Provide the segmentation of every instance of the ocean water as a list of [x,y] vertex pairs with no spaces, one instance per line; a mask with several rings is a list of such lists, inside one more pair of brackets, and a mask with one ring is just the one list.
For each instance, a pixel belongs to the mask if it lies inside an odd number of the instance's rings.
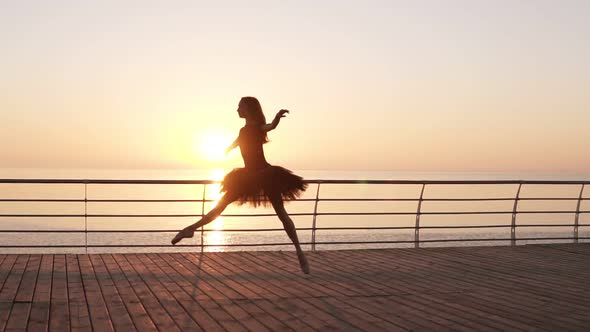
[[[159,202],[28,202],[6,201],[17,199],[80,199],[115,200],[202,200],[217,200],[219,196],[219,185],[165,185],[77,184],[8,184],[0,182],[0,203],[0,214],[9,216],[0,217],[0,243],[5,246],[44,245],[48,248],[1,248],[0,252],[105,252],[271,250],[294,250],[272,209],[230,205],[223,215],[206,227],[207,231],[181,243],[192,245],[188,247],[153,247],[168,244],[176,231],[198,220],[198,216],[210,209],[216,202]],[[572,240],[556,240],[550,238],[571,237],[581,185],[526,185],[521,188],[520,198],[541,198],[533,201],[520,201],[518,206],[517,237],[542,238],[546,240],[521,240],[516,244],[557,242],[572,242]],[[328,213],[315,218],[318,228],[350,227],[415,227],[418,201],[320,201],[317,206],[318,213]],[[495,214],[494,211],[513,211],[514,200],[499,201],[472,201],[466,202],[428,201],[422,203],[420,222],[421,227],[436,227],[445,226],[464,227],[488,225],[509,226],[512,220],[511,213]],[[219,180],[227,170],[115,170],[63,169],[0,169],[0,179],[84,179]],[[347,171],[295,171],[307,179],[374,180],[589,180],[588,174],[430,173]],[[510,238],[510,227],[488,228],[428,228],[420,230],[420,240],[445,240],[445,242],[425,242],[420,246],[508,245],[508,240],[489,240]],[[422,185],[343,184],[322,184],[318,193],[321,199],[418,199]],[[461,198],[515,198],[518,185],[427,185],[423,198],[434,199]],[[316,242],[414,241],[415,229],[343,230],[316,230]],[[315,209],[315,201],[291,201],[286,205],[297,227],[300,241],[308,244],[312,239],[311,229],[314,218],[310,215]],[[590,191],[586,187],[582,193],[579,238],[590,236]],[[413,243],[341,244],[316,244],[318,250],[354,248],[413,247]],[[50,248],[56,245],[62,246],[86,244],[118,246],[106,248]],[[124,231],[135,230],[151,232],[130,233],[93,232],[52,233],[57,230],[80,231]],[[314,199],[317,192],[317,184],[312,184],[301,198]],[[452,214],[452,212],[487,211],[490,215]],[[26,233],[27,229],[47,231],[43,233]],[[92,217],[68,217],[63,215],[82,215],[86,213]],[[564,198],[559,201],[542,200],[553,197]],[[274,229],[268,232],[244,230]],[[460,241],[464,239],[479,239],[483,241]],[[401,215],[383,214],[378,213],[408,213]],[[120,218],[112,215],[134,215]],[[441,211],[448,214],[428,214]],[[167,215],[197,215],[193,216],[171,216]],[[22,215],[46,215],[38,217]],[[255,244],[260,246],[237,246]]]

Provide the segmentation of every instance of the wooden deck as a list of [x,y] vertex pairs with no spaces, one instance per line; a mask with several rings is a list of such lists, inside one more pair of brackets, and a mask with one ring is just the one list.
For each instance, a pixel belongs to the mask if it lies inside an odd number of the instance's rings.
[[312,275],[300,274],[294,252],[251,252],[184,254],[25,255],[0,255],[0,330],[13,331],[79,331],[260,331],[353,330],[376,331],[417,330],[433,331],[454,330],[538,330],[557,331],[590,329],[590,244],[573,245],[543,245],[511,247],[443,248],[330,251],[309,253]]

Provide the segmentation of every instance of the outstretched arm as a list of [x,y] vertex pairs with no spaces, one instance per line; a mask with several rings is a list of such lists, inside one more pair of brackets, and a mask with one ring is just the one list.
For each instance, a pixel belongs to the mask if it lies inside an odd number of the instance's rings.
[[289,114],[289,111],[285,109],[281,109],[276,115],[274,119],[271,123],[263,125],[263,130],[267,132],[272,130],[276,128],[277,127],[279,123],[281,118],[285,117],[288,112]]
[[226,154],[229,154],[229,152],[238,146],[238,139],[236,138],[232,144],[226,149]]

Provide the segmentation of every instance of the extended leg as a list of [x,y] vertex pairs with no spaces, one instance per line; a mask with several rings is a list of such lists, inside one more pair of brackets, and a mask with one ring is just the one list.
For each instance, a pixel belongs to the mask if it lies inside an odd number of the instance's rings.
[[296,231],[295,225],[294,224],[284,207],[281,197],[277,195],[272,197],[271,200],[274,209],[282,223],[287,234],[293,243],[296,249],[299,261],[301,268],[304,273],[309,274],[309,266],[306,258],[304,253],[301,248]]
[[231,197],[226,194],[218,201],[217,205],[197,222],[185,228],[181,231],[173,238],[171,242],[173,245],[175,244],[184,238],[192,238],[196,229],[202,227],[216,219],[225,209],[228,205],[232,203],[235,199]]

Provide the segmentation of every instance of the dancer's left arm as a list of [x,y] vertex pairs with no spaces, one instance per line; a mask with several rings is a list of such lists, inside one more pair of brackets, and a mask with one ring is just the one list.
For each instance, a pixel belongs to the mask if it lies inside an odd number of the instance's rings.
[[289,111],[285,109],[281,109],[276,115],[274,119],[271,123],[263,125],[263,130],[267,132],[272,130],[276,128],[278,125],[281,119],[281,118],[285,117],[288,112],[289,114]]
[[233,143],[226,149],[226,155],[239,145],[239,143],[238,139],[235,139]]

